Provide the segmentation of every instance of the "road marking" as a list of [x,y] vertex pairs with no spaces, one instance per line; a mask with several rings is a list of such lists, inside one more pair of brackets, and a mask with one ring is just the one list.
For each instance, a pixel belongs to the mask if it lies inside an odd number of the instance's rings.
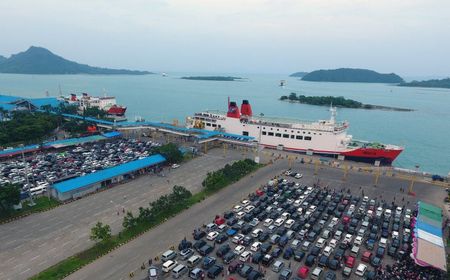
[[15,240],[12,240],[8,242],[5,244],[8,245],[15,242]]
[[39,248],[47,245],[47,242],[45,242],[39,245],[38,246]]
[[[15,257],[12,257],[5,262],[9,262],[15,259]],[[0,273],[1,273],[1,272],[0,271]]]
[[20,248],[24,246],[25,244],[24,243],[14,248],[14,250],[20,249]]
[[29,269],[24,270],[18,274],[23,274],[31,270],[31,268],[27,268]]
[[38,255],[34,257],[29,260],[32,261],[40,257],[40,255]]
[[36,266],[40,266],[48,262],[46,261],[48,260],[45,260],[41,262]]
[[70,240],[68,241],[64,243],[63,243],[62,247],[63,247],[70,243],[71,241]]

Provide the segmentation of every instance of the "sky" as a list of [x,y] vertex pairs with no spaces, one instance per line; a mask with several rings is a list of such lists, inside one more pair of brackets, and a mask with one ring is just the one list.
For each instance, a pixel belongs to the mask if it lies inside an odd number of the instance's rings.
[[450,0],[225,0],[81,0],[75,1],[27,0],[1,0],[0,5],[0,55],[7,56],[25,50],[31,45],[44,47],[65,58],[95,66],[169,72],[252,73],[287,73],[346,67],[371,69],[384,73],[395,73],[407,76],[450,76]]

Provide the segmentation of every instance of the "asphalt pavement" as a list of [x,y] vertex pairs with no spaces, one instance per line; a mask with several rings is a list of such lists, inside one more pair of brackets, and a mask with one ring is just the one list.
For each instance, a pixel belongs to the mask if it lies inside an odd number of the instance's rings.
[[[190,237],[194,228],[205,223],[211,222],[214,216],[232,208],[235,204],[257,188],[265,183],[271,178],[289,167],[289,162],[285,159],[280,159],[251,175],[246,177],[216,194],[176,216],[152,230],[69,276],[68,279],[129,279],[129,272],[135,272],[135,279],[144,279],[147,271],[139,269],[142,263],[147,263],[149,259],[160,255],[171,246],[176,246],[185,237]],[[345,178],[342,170],[324,166],[319,168],[314,175],[314,165],[297,163],[292,164],[292,169],[304,174],[303,181],[308,184],[319,183],[320,186],[328,186],[338,189],[350,190],[353,194],[360,195],[364,194],[372,198],[376,197],[383,200],[396,203],[408,207],[421,200],[441,206],[446,191],[441,188],[427,183],[416,183],[414,189],[416,196],[412,196],[400,191],[400,188],[407,188],[410,182],[394,177],[380,177],[377,186],[374,186],[374,175],[360,172],[349,172]]]
[[136,213],[138,208],[142,206],[146,207],[152,201],[164,194],[169,193],[174,185],[181,185],[193,192],[198,192],[207,173],[222,168],[225,164],[244,158],[240,152],[232,150],[228,151],[225,158],[222,150],[216,149],[203,156],[194,159],[181,165],[178,169],[166,169],[164,177],[153,175],[145,175],[113,188],[81,199],[45,212],[31,215],[26,217],[0,226],[0,279],[26,279],[66,258],[92,246],[93,242],[89,240],[90,229],[99,221],[110,225],[113,233],[117,233],[122,227],[123,215],[122,209]]

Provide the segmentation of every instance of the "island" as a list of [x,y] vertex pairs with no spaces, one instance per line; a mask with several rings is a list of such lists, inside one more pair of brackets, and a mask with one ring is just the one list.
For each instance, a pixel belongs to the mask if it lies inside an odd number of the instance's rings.
[[331,105],[342,108],[367,109],[373,110],[374,109],[396,111],[401,111],[405,112],[414,111],[413,109],[402,108],[385,106],[378,105],[364,104],[360,102],[351,99],[347,99],[343,97],[323,96],[313,96],[297,95],[296,93],[292,93],[288,96],[281,96],[279,100],[284,101],[295,102],[305,104],[321,106],[329,106]]
[[447,78],[443,79],[435,79],[422,81],[418,81],[406,82],[398,84],[398,86],[411,87],[417,87],[436,88],[450,88],[450,78]]
[[341,68],[340,69],[326,70],[317,70],[309,73],[304,76],[300,79],[304,81],[325,82],[347,82],[370,83],[403,83],[404,81],[401,77],[396,74],[392,73],[388,74],[383,74],[376,72],[372,70],[365,69]]
[[296,77],[301,78],[307,74],[309,73],[307,72],[296,72],[288,76],[291,77]]
[[80,64],[63,58],[44,48],[32,46],[27,51],[15,54],[8,58],[0,59],[0,73],[23,74],[92,74],[115,75],[137,75],[154,74],[147,71],[143,71],[120,69],[111,69],[98,67],[94,67],[84,64]]
[[245,78],[229,76],[188,76],[186,77],[181,77],[181,79],[192,80],[213,81],[240,81]]

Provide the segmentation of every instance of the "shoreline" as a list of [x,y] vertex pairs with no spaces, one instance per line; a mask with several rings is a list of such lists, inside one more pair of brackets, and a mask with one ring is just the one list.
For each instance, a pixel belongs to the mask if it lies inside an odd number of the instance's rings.
[[[337,105],[333,105],[338,108],[351,109],[355,109],[374,110],[395,111],[402,112],[410,112],[417,111],[416,109],[404,108],[395,107],[379,105],[365,104],[364,104],[360,107],[348,107]],[[323,106],[328,106],[330,105],[311,104],[294,100],[290,100],[286,99],[287,100],[279,100],[281,101],[291,103],[295,103],[308,105],[315,106],[320,106],[325,107]]]

